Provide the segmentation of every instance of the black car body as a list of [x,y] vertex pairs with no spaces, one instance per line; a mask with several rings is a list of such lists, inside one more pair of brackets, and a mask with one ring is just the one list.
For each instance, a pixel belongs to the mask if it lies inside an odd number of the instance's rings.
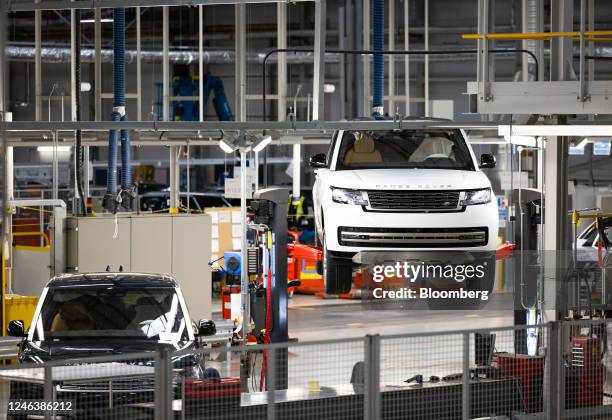
[[[154,367],[155,353],[166,350],[170,356],[178,380],[180,376],[200,378],[203,371],[200,355],[196,350],[199,346],[198,335],[190,319],[185,302],[176,281],[170,277],[162,275],[127,273],[95,273],[91,274],[63,275],[52,279],[43,290],[28,333],[19,330],[19,321],[10,323],[9,332],[16,336],[21,333],[24,337],[19,349],[18,364],[39,364],[49,361],[65,361],[67,365],[75,364],[75,359],[97,356],[137,353],[141,356],[119,363]],[[56,389],[58,400],[73,400],[77,408],[92,409],[153,400],[154,392],[154,376],[145,378],[117,380],[85,381],[76,380],[72,382],[59,384]],[[43,399],[43,386],[13,382],[11,386],[11,399]],[[142,352],[151,353],[151,357],[142,357]],[[172,354],[178,351],[182,355],[173,358]],[[87,364],[80,360],[77,364]]]

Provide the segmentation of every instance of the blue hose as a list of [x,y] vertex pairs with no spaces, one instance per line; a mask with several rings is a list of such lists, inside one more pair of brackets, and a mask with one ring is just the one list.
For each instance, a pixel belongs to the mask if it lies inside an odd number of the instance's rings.
[[[107,184],[107,193],[116,194],[117,190],[117,130],[110,130],[109,135],[108,163]],[[119,113],[113,111],[112,118],[112,122],[117,122],[121,120]]]
[[[372,112],[374,116],[382,116],[382,108],[384,105],[384,58],[382,54],[374,54],[373,63],[374,63],[373,76],[373,91]],[[384,0],[373,0],[373,51],[384,51]]]
[[[122,162],[122,169],[121,173],[122,183],[122,187],[125,191],[130,188],[132,184],[131,161],[131,156],[130,139],[129,130],[125,129],[121,129],[121,140]],[[121,121],[128,121],[127,114],[121,118]]]
[[114,30],[113,34],[114,40],[114,106],[125,106],[125,8],[116,8],[114,11]]
[[[112,118],[112,122],[118,122],[123,120],[127,120],[127,115],[122,115],[125,104],[125,8],[116,8],[113,10],[114,16],[113,34],[114,48],[114,98]],[[117,159],[118,149],[117,138],[120,130],[110,130],[109,135],[108,165],[107,182],[107,195],[111,195],[114,197],[108,197],[112,202],[117,192]],[[121,130],[122,160],[122,185],[124,189],[131,184],[131,171],[129,134],[127,130]],[[114,203],[108,202],[109,208],[115,211]]]

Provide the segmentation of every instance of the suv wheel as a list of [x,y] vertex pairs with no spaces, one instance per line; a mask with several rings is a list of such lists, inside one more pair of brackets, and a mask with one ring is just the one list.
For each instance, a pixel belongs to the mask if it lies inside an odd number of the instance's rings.
[[334,257],[327,249],[324,235],[322,239],[323,247],[323,275],[325,287],[325,293],[329,295],[334,295],[348,293],[350,292],[352,285],[352,262],[350,259]]

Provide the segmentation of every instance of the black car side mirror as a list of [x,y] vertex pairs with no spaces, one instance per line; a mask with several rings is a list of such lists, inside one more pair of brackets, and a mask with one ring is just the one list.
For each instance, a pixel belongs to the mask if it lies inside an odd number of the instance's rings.
[[322,153],[310,157],[309,162],[310,167],[315,168],[324,168],[327,166],[327,162],[326,155]]
[[481,157],[481,161],[479,166],[481,169],[484,168],[495,168],[496,164],[496,157],[490,154],[482,154]]
[[25,337],[26,335],[25,329],[25,325],[23,320],[11,320],[8,325],[7,328],[7,332],[9,336],[18,337]]
[[216,334],[216,326],[213,320],[200,320],[197,325],[197,328],[198,336],[202,337],[207,336],[211,336]]

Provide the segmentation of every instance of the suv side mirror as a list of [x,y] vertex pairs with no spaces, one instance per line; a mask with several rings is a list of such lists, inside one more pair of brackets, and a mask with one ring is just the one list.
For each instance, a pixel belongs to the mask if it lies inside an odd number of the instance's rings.
[[23,320],[11,320],[8,325],[7,328],[7,332],[9,336],[18,337],[24,337],[26,336],[25,329],[25,325]]
[[496,165],[496,157],[490,154],[482,154],[481,157],[481,161],[479,167],[480,168],[494,168]]
[[322,153],[310,157],[309,162],[310,167],[315,168],[324,168],[327,166],[327,162],[326,155]]
[[197,325],[197,328],[198,336],[202,337],[205,336],[211,336],[216,334],[216,328],[215,324],[213,320],[200,320]]

